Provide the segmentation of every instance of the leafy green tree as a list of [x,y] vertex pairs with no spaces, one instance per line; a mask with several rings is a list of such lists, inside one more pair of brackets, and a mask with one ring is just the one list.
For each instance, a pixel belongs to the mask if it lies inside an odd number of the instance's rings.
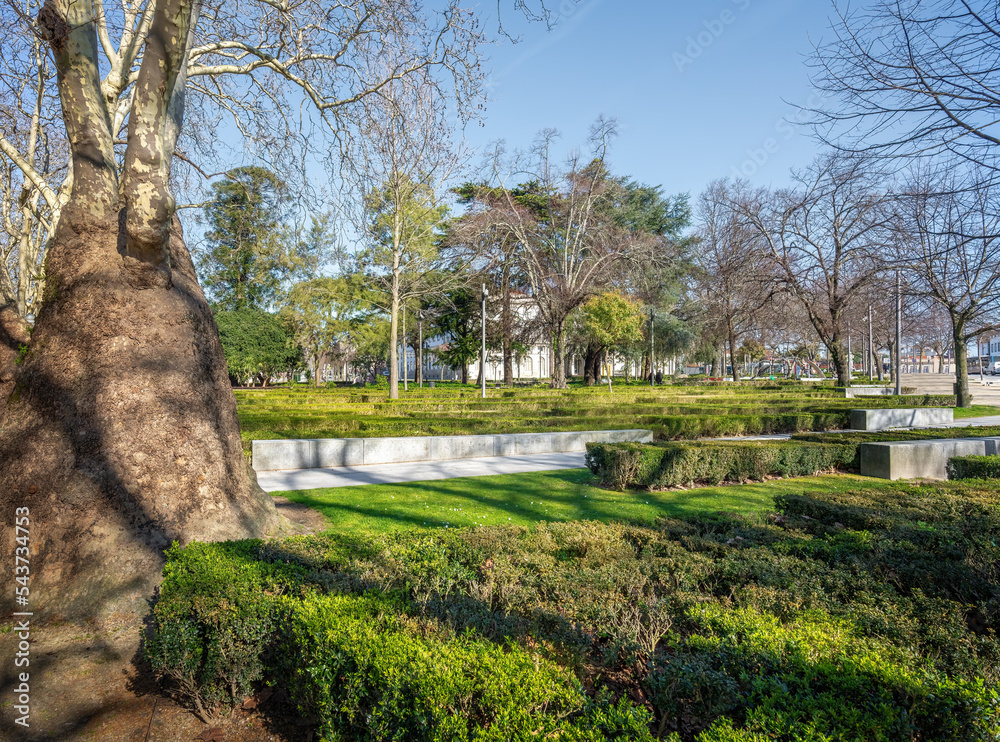
[[478,297],[474,292],[468,289],[460,289],[449,293],[447,297],[430,303],[428,310],[436,316],[434,327],[437,332],[447,338],[446,342],[435,351],[440,361],[454,368],[461,368],[461,383],[469,383],[469,364],[481,354],[481,336],[480,307]]
[[293,371],[302,364],[302,352],[279,320],[276,315],[257,309],[243,307],[235,310],[216,309],[214,313],[230,378],[243,385],[252,385],[257,382],[266,387],[271,378],[280,373]]
[[370,314],[361,318],[356,318],[352,325],[350,336],[354,351],[353,360],[353,365],[363,371],[367,375],[376,376],[385,369],[388,360],[390,337],[388,320],[377,314]]
[[225,179],[212,185],[213,199],[205,209],[209,230],[206,235],[207,246],[200,256],[200,271],[205,285],[220,307],[229,310],[248,308],[265,309],[276,300],[283,273],[279,230],[289,203],[285,184],[273,173],[263,168],[248,166],[230,171]]
[[388,312],[390,320],[389,357],[390,398],[398,398],[398,355],[399,323],[401,311],[405,304],[430,292],[439,282],[438,264],[440,229],[447,213],[447,206],[441,203],[432,189],[427,184],[411,179],[406,173],[395,173],[383,186],[367,195],[366,206],[369,216],[368,230],[372,241],[357,257],[370,287],[370,301]]
[[312,371],[314,383],[319,387],[324,360],[336,345],[347,338],[351,325],[351,318],[357,305],[357,294],[349,277],[321,277],[293,284],[279,316],[296,342],[302,349],[305,359]]
[[609,391],[611,391],[613,370],[612,351],[642,337],[643,317],[640,305],[633,300],[614,292],[605,292],[588,300],[583,306],[584,323],[587,334],[604,349],[607,367]]

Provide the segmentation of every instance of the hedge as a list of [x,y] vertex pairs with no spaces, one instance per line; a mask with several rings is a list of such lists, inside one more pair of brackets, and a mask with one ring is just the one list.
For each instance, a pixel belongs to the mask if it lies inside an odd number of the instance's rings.
[[573,673],[511,642],[495,643],[467,634],[451,638],[427,637],[404,619],[409,602],[390,595],[320,595],[305,582],[316,573],[298,564],[278,561],[265,543],[252,540],[219,544],[194,543],[182,549],[175,543],[168,551],[160,597],[153,611],[154,623],[143,650],[156,675],[167,680],[176,696],[207,722],[221,709],[236,707],[261,684],[280,682],[288,688],[292,701],[305,717],[316,719],[321,739],[371,741],[391,739],[418,742],[515,742],[548,738],[577,742],[652,741],[650,712],[623,699],[613,703],[605,693],[591,699]]
[[[938,742],[987,742],[1000,736],[1000,545],[1000,495],[991,483],[973,480],[927,484],[878,482],[845,492],[810,492],[777,498],[777,512],[763,519],[720,516],[661,521],[655,526],[583,522],[383,535],[328,533],[267,543],[197,544],[171,550],[147,652],[162,675],[216,687],[208,713],[236,704],[251,685],[278,684],[325,739],[467,740],[506,739],[588,740],[661,738],[677,742],[756,742],[760,740],[934,740]],[[190,674],[184,667],[208,668],[203,657],[228,656],[228,670]],[[239,675],[227,648],[236,645],[258,680]],[[247,645],[244,634],[250,619],[264,616],[269,628]],[[187,652],[169,651],[178,635]]]
[[961,457],[954,457],[949,460],[947,467],[948,479],[1000,479],[1000,456],[963,456]]
[[528,652],[515,643],[498,644],[467,634],[444,640],[423,638],[405,629],[398,617],[400,605],[380,598],[335,595],[309,597],[292,609],[288,654],[295,657],[290,688],[301,709],[319,717],[319,733],[323,739],[348,739],[363,742],[385,740],[485,741],[526,740],[553,738],[563,740],[649,740],[650,713],[626,703],[591,702],[576,677],[565,669]]
[[587,444],[586,464],[603,485],[622,490],[639,488],[658,489],[701,483],[708,483],[760,481],[769,476],[791,477],[811,475],[821,471],[849,467],[855,459],[856,446],[799,442],[716,441],[711,442],[663,443],[643,444],[639,443]]

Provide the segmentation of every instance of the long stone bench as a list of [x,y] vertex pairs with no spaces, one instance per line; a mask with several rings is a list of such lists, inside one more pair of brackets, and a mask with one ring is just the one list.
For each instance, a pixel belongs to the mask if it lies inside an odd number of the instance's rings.
[[900,428],[919,427],[944,424],[953,422],[953,410],[949,408],[884,408],[880,409],[853,409],[850,414],[851,428],[855,430],[872,431],[883,430],[891,428]]
[[844,388],[845,398],[852,398],[870,396],[892,396],[896,393],[893,387],[877,386],[853,386]]
[[252,444],[252,466],[258,471],[336,467],[530,454],[584,451],[588,442],[651,442],[654,436],[650,430],[633,429],[610,431],[584,431],[490,435],[284,440],[255,440]]
[[862,475],[892,480],[921,478],[947,480],[947,463],[951,457],[974,455],[1000,455],[1000,438],[986,438],[937,439],[931,440],[864,443],[860,445],[860,471]]

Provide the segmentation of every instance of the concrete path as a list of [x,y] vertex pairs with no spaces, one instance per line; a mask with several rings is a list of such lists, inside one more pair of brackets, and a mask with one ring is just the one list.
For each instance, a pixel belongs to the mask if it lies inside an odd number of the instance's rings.
[[[902,386],[915,388],[918,392],[928,394],[952,394],[955,381],[955,374],[903,374],[901,378]],[[1000,376],[984,376],[987,385],[981,384],[979,374],[974,374],[969,376],[970,390],[975,404],[979,404],[1000,406]]]
[[263,489],[268,492],[377,484],[383,484],[465,477],[498,475],[585,467],[585,452],[569,452],[450,460],[315,469],[267,471],[257,473],[258,481]]

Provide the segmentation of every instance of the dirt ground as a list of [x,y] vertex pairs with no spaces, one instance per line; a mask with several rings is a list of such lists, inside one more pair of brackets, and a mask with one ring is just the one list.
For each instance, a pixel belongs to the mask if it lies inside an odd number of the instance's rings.
[[[246,699],[242,707],[207,724],[171,699],[158,686],[148,665],[142,661],[140,647],[145,620],[137,614],[114,614],[103,623],[86,625],[50,623],[31,626],[30,671],[30,727],[26,729],[14,723],[16,673],[26,668],[16,668],[13,662],[19,638],[8,623],[0,624],[0,742],[51,740],[79,742],[311,742],[312,735],[280,693],[269,696],[265,694]],[[275,497],[277,508],[296,524],[296,532],[307,533],[324,529],[326,523],[320,513]]]

